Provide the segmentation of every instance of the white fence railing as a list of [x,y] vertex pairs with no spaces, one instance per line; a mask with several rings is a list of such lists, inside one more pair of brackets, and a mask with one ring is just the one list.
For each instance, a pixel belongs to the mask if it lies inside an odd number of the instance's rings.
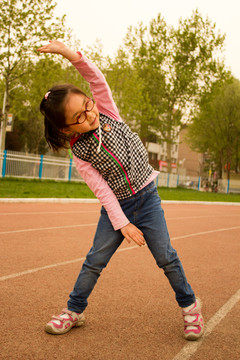
[[[67,158],[51,156],[28,154],[6,150],[0,154],[0,177],[17,177],[39,179],[47,179],[69,181],[83,181],[78,172],[71,158]],[[202,181],[201,177],[192,177],[175,174],[170,174],[161,172],[156,180],[157,185],[163,187],[168,187],[172,188],[180,186],[198,190],[203,190]],[[217,191],[226,193],[231,192],[240,193],[240,181],[234,180],[218,180]]]
[[201,188],[201,178],[199,177],[192,177],[175,174],[172,174],[161,172],[158,176],[157,182],[158,186],[169,187],[174,188],[179,186],[189,188],[200,190]]
[[47,156],[31,154],[28,154],[10,151],[5,151],[2,153],[0,153],[0,161],[1,177],[14,177],[46,179],[58,180],[75,181],[82,181],[82,179],[77,171],[74,163],[71,158],[67,158],[51,156]]

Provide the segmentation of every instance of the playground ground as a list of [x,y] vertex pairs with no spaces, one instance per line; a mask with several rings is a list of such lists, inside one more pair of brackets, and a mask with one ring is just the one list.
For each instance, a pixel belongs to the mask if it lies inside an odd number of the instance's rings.
[[203,303],[203,311],[206,327],[205,336],[197,342],[187,342],[182,335],[183,324],[180,309],[175,301],[173,293],[162,271],[156,265],[147,247],[139,247],[124,241],[104,271],[89,299],[89,305],[85,312],[86,324],[83,328],[75,328],[63,336],[54,336],[44,332],[44,327],[53,314],[58,314],[65,307],[68,297],[85,257],[91,245],[99,215],[100,207],[99,203],[0,203],[1,289],[1,359],[46,360],[50,359],[119,360],[201,360],[234,360],[240,358],[240,344],[239,340],[240,328],[239,316],[240,312],[240,205],[215,205],[171,203],[163,203],[164,210],[173,247],[177,250],[183,264],[188,280]]

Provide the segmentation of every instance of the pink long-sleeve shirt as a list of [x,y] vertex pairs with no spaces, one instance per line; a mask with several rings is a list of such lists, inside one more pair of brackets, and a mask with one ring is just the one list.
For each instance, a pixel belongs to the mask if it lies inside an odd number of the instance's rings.
[[[73,155],[76,167],[81,176],[106,210],[110,220],[115,230],[120,229],[128,224],[129,221],[122,210],[118,200],[112,190],[99,172],[92,167],[91,163],[84,161]],[[90,84],[90,88],[97,107],[100,112],[118,121],[122,121],[116,105],[112,97],[111,91],[106,81],[104,76],[98,68],[89,61],[86,57],[79,53],[80,59],[76,61],[72,61],[73,65],[87,82]],[[144,186],[145,186],[155,179],[159,172],[154,171]],[[74,144],[74,137],[70,143]]]

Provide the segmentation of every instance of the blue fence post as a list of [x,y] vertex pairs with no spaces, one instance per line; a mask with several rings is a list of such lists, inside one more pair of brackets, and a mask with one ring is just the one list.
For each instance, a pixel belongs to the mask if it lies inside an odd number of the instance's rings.
[[168,173],[167,186],[168,187],[169,187],[170,173]]
[[39,179],[43,178],[42,177],[43,162],[43,155],[40,155],[40,159],[39,172]]
[[69,167],[69,171],[68,180],[71,181],[72,166],[72,158],[70,158]]
[[230,181],[230,179],[228,179],[227,188],[227,195],[229,193]]
[[200,191],[201,181],[201,177],[199,175],[198,184],[198,191]]
[[7,150],[4,150],[3,164],[2,167],[2,177],[5,177],[6,169],[7,155]]
[[179,184],[179,175],[178,173],[177,180],[177,188]]

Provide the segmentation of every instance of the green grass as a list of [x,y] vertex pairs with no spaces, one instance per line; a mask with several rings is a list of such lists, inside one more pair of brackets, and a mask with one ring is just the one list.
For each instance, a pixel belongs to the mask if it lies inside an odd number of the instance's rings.
[[4,178],[0,180],[0,198],[96,198],[92,192],[85,183],[79,182],[69,182],[49,180],[34,180],[15,178]]
[[[0,178],[0,198],[95,198],[95,196],[85,183],[77,182],[70,182],[46,180],[34,180],[15,178]],[[233,202],[240,202],[240,194],[226,194],[206,192],[199,192],[199,191],[181,188],[173,188],[159,187],[158,190],[160,197],[164,200],[177,200],[200,201],[210,201]]]
[[166,200],[195,201],[200,201],[221,202],[240,202],[240,194],[228,194],[218,193],[206,192],[202,192],[195,190],[188,189],[182,188],[171,188],[161,187],[163,188],[158,188],[158,191],[160,196],[162,200]]

